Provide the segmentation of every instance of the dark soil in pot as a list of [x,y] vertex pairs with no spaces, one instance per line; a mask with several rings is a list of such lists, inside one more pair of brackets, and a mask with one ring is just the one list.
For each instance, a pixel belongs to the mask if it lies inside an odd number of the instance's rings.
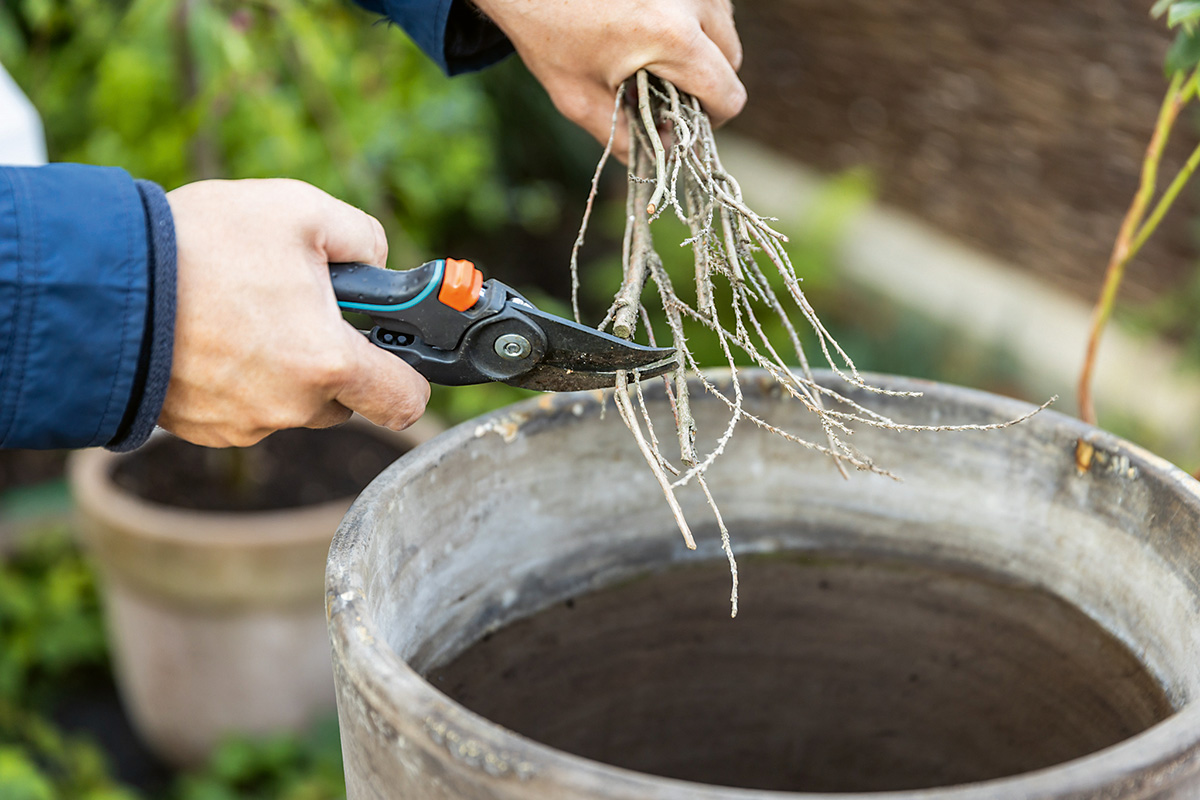
[[280,431],[249,448],[205,448],[171,437],[161,437],[119,463],[112,476],[116,484],[141,498],[174,507],[208,511],[263,511],[298,507],[351,497],[361,491],[378,473],[404,453],[405,449],[359,428],[348,426],[319,430],[299,429]]
[[728,570],[724,561],[678,568],[570,599],[489,635],[427,676],[434,685],[485,718],[556,748],[641,772],[725,786],[813,792],[883,791],[952,785],[1027,772],[1095,752],[1144,730],[1173,713],[1161,686],[1127,648],[1077,608],[1042,589],[974,569],[858,555],[742,557],[740,616],[728,619]]

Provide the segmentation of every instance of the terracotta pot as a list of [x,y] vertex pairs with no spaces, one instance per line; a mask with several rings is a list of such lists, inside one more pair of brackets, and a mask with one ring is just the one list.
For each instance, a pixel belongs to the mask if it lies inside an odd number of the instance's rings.
[[[325,583],[349,798],[424,800],[854,798],[949,800],[1137,799],[1200,798],[1200,494],[1193,478],[1124,441],[1052,411],[1000,432],[918,434],[860,429],[853,443],[904,480],[861,473],[843,480],[828,460],[744,423],[708,475],[741,558],[741,611],[729,620],[728,576],[702,495],[689,486],[682,498],[701,547],[685,550],[657,487],[616,414],[595,395],[544,396],[454,429],[397,462],[360,495],[334,539]],[[1027,412],[1023,403],[968,390],[899,378],[877,378],[887,387],[926,392],[920,400],[851,392],[854,400],[905,422],[933,424],[993,422]],[[747,410],[814,441],[823,439],[812,417],[759,375],[747,379]],[[701,432],[723,431],[727,408],[698,390],[692,405]],[[661,428],[668,429],[667,400],[652,381],[646,395]],[[1078,472],[1074,452],[1081,436],[1095,447],[1089,470]]]
[[[68,463],[68,477],[77,507],[78,531],[98,565],[116,676],[123,703],[141,737],[163,758],[182,767],[202,762],[220,738],[233,733],[260,734],[304,729],[316,716],[333,710],[333,693],[320,587],[329,541],[353,497],[307,506],[272,511],[234,512],[200,511],[149,502],[113,482],[114,470],[170,435],[163,433],[141,450],[121,455],[98,449],[74,452]],[[438,432],[435,424],[424,421],[399,435],[356,418],[347,425],[407,450]],[[305,435],[337,436],[337,430],[305,432]],[[345,465],[327,464],[333,471]]]

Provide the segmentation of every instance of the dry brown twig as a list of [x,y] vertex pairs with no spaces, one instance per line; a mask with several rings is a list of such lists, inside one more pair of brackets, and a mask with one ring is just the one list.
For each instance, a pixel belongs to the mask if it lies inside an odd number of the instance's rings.
[[[696,99],[642,70],[635,76],[637,105],[628,114],[631,144],[625,232],[622,256],[624,279],[600,328],[611,325],[614,334],[631,340],[640,317],[653,343],[642,299],[645,283],[653,282],[681,364],[665,381],[677,432],[680,468],[664,456],[635,375],[620,374],[614,394],[616,407],[660,485],[688,547],[695,550],[695,541],[674,492],[694,480],[701,488],[716,520],[732,575],[731,616],[738,610],[738,574],[728,530],[705,477],[708,469],[722,453],[742,420],[831,458],[846,478],[847,466],[896,479],[846,442],[856,424],[901,431],[988,430],[1013,425],[1027,417],[988,425],[928,426],[902,424],[863,406],[838,391],[818,384],[784,303],[790,301],[810,327],[827,365],[847,384],[872,393],[912,397],[920,394],[889,390],[869,384],[817,316],[801,288],[801,282],[785,250],[786,237],[744,203],[739,183],[721,165],[709,119]],[[810,442],[774,426],[745,410],[735,354],[740,352],[771,375],[790,396],[819,418],[827,443]],[[654,247],[650,224],[668,210],[689,228],[690,236],[681,244],[692,249],[695,265],[695,305],[680,299]],[[698,455],[686,373],[696,374],[705,390],[719,398],[730,410],[729,423],[708,454]],[[716,337],[731,374],[729,395],[706,378],[687,344],[685,324],[698,325]],[[573,305],[578,321],[578,252],[583,243],[602,170],[612,149],[612,133],[594,175],[584,217],[571,257]],[[782,324],[798,366],[790,366],[766,334],[763,322],[767,314]],[[762,258],[783,281],[783,297],[774,288],[758,258]],[[613,111],[613,132],[626,91],[624,85],[618,90]],[[664,143],[659,125],[670,127],[669,143]],[[718,307],[717,296],[729,298],[727,306]]]

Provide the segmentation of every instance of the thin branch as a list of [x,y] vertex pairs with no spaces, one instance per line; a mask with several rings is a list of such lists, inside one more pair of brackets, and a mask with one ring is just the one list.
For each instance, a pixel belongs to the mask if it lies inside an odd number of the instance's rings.
[[607,142],[593,174],[582,220],[577,236],[572,248],[570,259],[571,287],[571,301],[574,318],[577,323],[581,322],[579,303],[580,283],[578,265],[578,254],[583,245],[595,199],[598,193],[599,181],[604,167],[612,151],[616,128],[619,120],[622,100],[626,85],[623,81],[616,92],[609,134]]
[[636,442],[652,472],[659,483],[688,549],[695,550],[696,546],[692,533],[671,487],[670,482],[659,461],[642,434],[641,429],[628,395],[628,381],[626,371],[622,370],[617,373],[614,401],[620,415],[634,436]]
[[1195,80],[1188,81],[1188,90],[1182,90],[1184,74],[1178,71],[1172,78],[1160,109],[1156,124],[1144,158],[1139,187],[1121,225],[1107,268],[1101,294],[1094,309],[1085,355],[1077,389],[1080,417],[1091,425],[1097,423],[1092,392],[1093,375],[1101,337],[1113,310],[1117,293],[1127,265],[1132,256],[1132,242],[1155,190],[1159,164],[1175,120],[1194,92]]
[[636,80],[638,91],[638,106],[646,133],[649,137],[654,150],[656,179],[654,192],[645,207],[647,215],[653,216],[658,209],[662,196],[665,191],[664,178],[666,171],[664,149],[650,105],[650,99],[648,85],[648,73],[642,68],[636,75]]
[[613,333],[620,338],[631,339],[635,330],[641,294],[653,262],[657,262],[659,257],[654,249],[648,218],[641,210],[651,190],[651,183],[640,180],[648,171],[648,160],[644,151],[638,146],[631,155],[631,166],[630,201],[627,205],[627,256],[624,262],[624,276],[622,284],[614,300]]

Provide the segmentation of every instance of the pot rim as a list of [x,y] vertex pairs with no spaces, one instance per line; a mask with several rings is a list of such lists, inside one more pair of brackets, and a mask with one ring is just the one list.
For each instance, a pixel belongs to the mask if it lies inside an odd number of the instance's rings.
[[[438,725],[469,729],[471,739],[493,753],[520,753],[535,761],[564,792],[580,792],[601,782],[616,798],[650,798],[674,788],[669,797],[684,796],[717,800],[760,800],[790,798],[823,800],[1030,800],[1045,797],[1092,797],[1089,793],[1103,791],[1106,798],[1118,786],[1122,797],[1147,798],[1162,788],[1161,779],[1173,772],[1195,772],[1200,762],[1200,700],[1193,699],[1160,722],[1112,746],[1063,763],[1025,773],[968,784],[908,790],[856,793],[802,793],[715,786],[636,772],[565,752],[507,729],[452,700],[418,674],[388,646],[365,601],[361,576],[349,570],[352,555],[370,542],[365,532],[382,493],[405,475],[422,473],[481,435],[563,413],[578,413],[577,404],[596,407],[605,402],[609,390],[541,395],[462,423],[394,462],[359,495],[334,536],[326,574],[327,616],[340,679],[349,681],[377,713],[386,716],[392,708],[420,710],[428,732]],[[1119,449],[1138,470],[1148,469],[1175,482],[1195,506],[1200,506],[1200,482],[1166,460],[1130,442],[1060,412],[1048,409],[1020,424],[1058,427],[1103,449]],[[1008,420],[1029,413],[1036,405],[972,388],[902,376],[861,373],[870,385],[906,392],[922,392],[929,399],[951,399]],[[761,370],[739,371],[744,391],[762,390],[775,382]],[[1157,768],[1155,786],[1145,785],[1137,773]],[[840,380],[831,370],[812,370],[818,381]],[[727,375],[710,379],[720,387]]]
[[[117,485],[111,478],[114,469],[120,462],[137,456],[137,451],[118,453],[99,448],[72,451],[66,463],[67,479],[78,507],[124,534],[151,543],[183,543],[200,549],[258,549],[271,546],[292,546],[301,542],[319,543],[328,539],[329,532],[354,501],[354,495],[319,503],[280,509],[253,511],[214,511],[183,508],[148,500]],[[378,426],[355,414],[345,425],[364,430],[406,448],[409,452],[437,435],[441,429],[435,422],[423,418],[408,428],[399,432]],[[168,439],[173,435],[162,429],[155,429],[150,441]]]

